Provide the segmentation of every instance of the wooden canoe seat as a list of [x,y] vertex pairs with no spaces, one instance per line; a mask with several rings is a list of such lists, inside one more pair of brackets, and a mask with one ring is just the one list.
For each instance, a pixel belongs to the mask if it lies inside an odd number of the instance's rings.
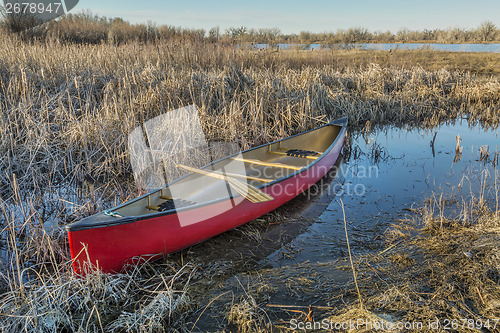
[[177,166],[192,172],[204,174],[206,175],[211,174],[216,176],[216,178],[223,179],[227,177],[244,179],[257,181],[265,183],[269,183],[275,180],[273,179],[269,179],[238,174],[226,172],[222,172],[214,170],[210,170],[198,169],[182,165]]
[[276,151],[268,150],[268,153],[273,154],[275,154],[285,156],[289,156],[303,158],[314,160],[318,158],[321,153],[316,151],[305,150],[299,149],[289,149],[279,148],[287,151]]
[[160,196],[161,198],[165,200],[165,201],[158,206],[153,205],[149,204],[149,197],[148,200],[148,205],[145,207],[151,210],[156,210],[160,212],[169,210],[182,207],[185,207],[198,204],[197,203],[197,202],[181,199],[175,199],[175,203],[173,198],[165,199],[169,197],[164,196]]
[[[176,199],[173,198],[164,194],[162,189],[160,193],[160,198],[164,200],[166,200],[158,206],[152,205],[151,206],[150,200],[150,196],[148,196],[148,203],[146,207],[147,209],[160,211],[160,212],[169,210],[177,208],[189,206],[198,204],[198,202],[176,198]],[[175,199],[175,204],[174,202]]]
[[158,211],[165,211],[177,208],[191,206],[191,205],[195,205],[198,203],[193,201],[181,199],[175,199],[175,205],[174,203],[174,199],[170,199],[168,200],[167,200],[161,204],[160,205]]

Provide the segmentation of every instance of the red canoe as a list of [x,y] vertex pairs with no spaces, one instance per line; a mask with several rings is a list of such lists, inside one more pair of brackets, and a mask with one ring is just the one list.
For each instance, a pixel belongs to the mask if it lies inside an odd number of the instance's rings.
[[[347,118],[343,118],[312,130],[226,157],[199,169],[189,168],[192,173],[177,179],[162,188],[106,211],[94,215],[67,226],[70,248],[75,272],[80,275],[97,268],[107,273],[120,272],[128,267],[178,251],[248,222],[273,210],[294,198],[321,179],[335,163],[343,145],[346,133]],[[247,184],[247,195],[238,187]]]

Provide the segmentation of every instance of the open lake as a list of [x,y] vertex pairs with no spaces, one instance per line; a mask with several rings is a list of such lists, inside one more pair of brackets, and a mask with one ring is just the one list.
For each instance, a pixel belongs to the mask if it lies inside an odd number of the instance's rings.
[[[368,50],[382,50],[386,51],[395,50],[412,50],[425,49],[438,51],[461,52],[475,52],[500,53],[500,43],[477,44],[479,43],[471,44],[450,44],[428,43],[363,43],[361,44],[335,44],[330,48],[335,49],[347,49],[358,48]],[[311,44],[307,46],[298,44],[278,44],[277,46],[281,49],[288,49],[296,47],[302,47],[307,50],[320,49],[326,47],[321,44]],[[264,49],[268,47],[268,44],[254,44],[253,47],[260,49]]]

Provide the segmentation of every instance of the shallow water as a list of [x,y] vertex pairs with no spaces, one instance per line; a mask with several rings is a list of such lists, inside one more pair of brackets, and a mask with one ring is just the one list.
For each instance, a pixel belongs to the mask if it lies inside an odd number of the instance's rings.
[[[361,156],[343,162],[337,175],[324,195],[331,197],[331,201],[322,213],[306,232],[298,236],[295,240],[302,248],[292,261],[330,262],[345,255],[346,243],[341,201],[343,201],[351,245],[358,254],[378,248],[383,233],[387,227],[397,219],[403,218],[413,206],[421,206],[424,200],[434,195],[438,198],[442,192],[445,197],[452,193],[467,197],[479,195],[480,181],[487,171],[490,178],[494,173],[494,166],[492,160],[500,149],[500,135],[498,130],[484,129],[477,125],[471,127],[464,121],[453,124],[444,125],[431,130],[414,129],[406,130],[391,128],[373,132],[366,138],[361,135],[353,139],[353,150]],[[463,149],[460,159],[455,160],[456,135],[462,138],[461,145]],[[481,146],[488,146],[489,156],[487,161],[479,161]],[[292,260],[285,258],[279,261],[269,260],[272,256],[266,259],[275,266],[286,265]],[[436,132],[434,148],[430,144]]]

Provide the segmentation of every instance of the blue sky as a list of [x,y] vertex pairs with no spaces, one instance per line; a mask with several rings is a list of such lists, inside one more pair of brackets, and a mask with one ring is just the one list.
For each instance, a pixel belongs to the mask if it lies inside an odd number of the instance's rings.
[[149,20],[161,25],[165,24],[189,28],[202,28],[207,30],[212,27],[219,25],[222,31],[228,27],[269,28],[278,27],[283,33],[298,33],[302,31],[321,32],[354,27],[364,27],[371,31],[389,31],[396,32],[403,28],[414,30],[455,27],[474,28],[487,19],[500,26],[500,0],[422,0],[418,1],[392,0],[334,0],[330,1],[320,0],[282,0],[218,1],[196,0],[175,1],[81,0],[73,12],[90,9],[95,14],[111,17],[120,17],[132,23],[145,23]]

